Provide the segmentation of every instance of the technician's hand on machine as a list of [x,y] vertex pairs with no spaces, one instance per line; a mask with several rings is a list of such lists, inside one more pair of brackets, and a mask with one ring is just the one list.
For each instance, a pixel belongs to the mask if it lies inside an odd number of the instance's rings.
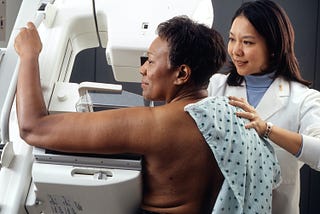
[[35,25],[31,22],[27,22],[27,27],[23,27],[20,29],[20,33],[16,37],[14,46],[16,51],[19,55],[21,58],[26,57],[37,57],[40,53],[42,48],[42,44],[37,30]]
[[244,112],[240,112],[240,111],[236,113],[238,117],[240,117],[248,119],[250,122],[245,125],[246,128],[254,128],[259,135],[259,136],[263,136],[266,130],[267,126],[265,121],[263,121],[257,113],[254,107],[249,104],[244,98],[240,98],[233,96],[229,96],[229,103],[234,106],[239,107],[244,110]]

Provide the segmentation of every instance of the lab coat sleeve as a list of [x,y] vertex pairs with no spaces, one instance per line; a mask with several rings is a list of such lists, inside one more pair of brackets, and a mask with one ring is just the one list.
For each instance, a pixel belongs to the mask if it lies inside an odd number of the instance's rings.
[[303,144],[302,151],[298,159],[307,164],[312,168],[318,171],[320,171],[320,139],[313,137],[305,135],[302,135],[303,139]]
[[312,168],[320,172],[320,94],[318,91],[310,89],[306,95],[304,96],[305,98],[301,105],[300,117],[300,124],[299,133],[302,134],[303,144],[302,148],[301,153],[298,157],[298,159],[307,164]]

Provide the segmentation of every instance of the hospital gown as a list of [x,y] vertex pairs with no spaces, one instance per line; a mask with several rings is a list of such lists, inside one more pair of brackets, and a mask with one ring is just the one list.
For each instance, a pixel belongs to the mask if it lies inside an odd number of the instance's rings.
[[266,139],[260,138],[254,129],[245,129],[244,125],[249,121],[235,116],[235,112],[242,110],[228,104],[229,101],[227,97],[208,97],[196,103],[185,106],[185,110],[191,115],[212,151],[221,171],[225,178],[213,209],[213,213],[226,213],[231,214],[250,213],[256,213],[260,214],[267,213],[271,213],[272,207],[272,190],[280,185],[281,180],[280,173],[280,168],[273,149]]

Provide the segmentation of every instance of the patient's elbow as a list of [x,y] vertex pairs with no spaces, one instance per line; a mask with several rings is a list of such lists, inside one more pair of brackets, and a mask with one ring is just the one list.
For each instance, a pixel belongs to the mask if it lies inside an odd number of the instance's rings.
[[31,135],[32,136],[35,129],[34,127],[27,123],[19,123],[19,130],[20,138],[22,139],[29,144],[32,144],[31,137],[32,139]]
[[30,129],[23,127],[19,127],[20,138],[21,138],[26,141],[26,140],[30,134],[31,133]]

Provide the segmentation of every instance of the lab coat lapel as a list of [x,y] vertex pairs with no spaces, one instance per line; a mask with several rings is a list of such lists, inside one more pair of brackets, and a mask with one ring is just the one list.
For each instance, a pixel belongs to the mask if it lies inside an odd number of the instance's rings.
[[242,86],[228,86],[226,89],[225,95],[230,96],[235,96],[241,98],[245,98],[247,100],[246,88],[245,84],[240,85]]
[[278,112],[285,104],[286,98],[289,96],[290,90],[288,82],[283,80],[282,78],[277,78],[271,85],[262,98],[256,109],[262,119],[266,120],[271,117],[274,113]]

